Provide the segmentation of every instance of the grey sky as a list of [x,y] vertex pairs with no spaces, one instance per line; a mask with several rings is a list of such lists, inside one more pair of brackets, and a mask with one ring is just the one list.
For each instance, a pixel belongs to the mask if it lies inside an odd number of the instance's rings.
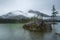
[[26,11],[31,10],[29,9],[36,10],[37,10],[46,14],[50,15],[51,13],[52,5],[55,4],[57,10],[60,12],[60,0],[0,0],[0,15],[6,14],[7,13],[11,11],[13,11],[20,10],[25,12]]

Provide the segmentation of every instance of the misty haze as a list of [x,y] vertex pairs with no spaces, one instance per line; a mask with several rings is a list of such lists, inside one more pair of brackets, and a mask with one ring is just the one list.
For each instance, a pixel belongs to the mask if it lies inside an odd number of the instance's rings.
[[59,32],[60,28],[60,7],[59,3],[60,5],[60,0],[0,0],[0,40],[60,40],[60,30]]

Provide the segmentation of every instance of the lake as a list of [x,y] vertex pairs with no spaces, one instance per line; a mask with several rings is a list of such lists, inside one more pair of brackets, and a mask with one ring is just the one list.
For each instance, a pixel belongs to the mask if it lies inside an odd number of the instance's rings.
[[21,27],[25,24],[21,24],[17,23],[18,24],[0,24],[0,40],[60,40],[60,36],[54,35],[54,32],[60,33],[59,29],[60,31],[60,23],[59,23],[55,25],[54,25],[53,30],[54,31],[45,33],[35,32],[31,32],[27,30],[25,30]]

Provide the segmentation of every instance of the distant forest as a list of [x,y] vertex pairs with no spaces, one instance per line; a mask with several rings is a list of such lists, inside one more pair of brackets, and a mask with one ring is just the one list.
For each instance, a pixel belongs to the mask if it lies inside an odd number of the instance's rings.
[[31,17],[33,18],[29,18],[23,19],[25,18],[21,19],[17,20],[19,19],[0,19],[0,23],[26,23],[30,21],[36,20],[40,20],[36,17]]

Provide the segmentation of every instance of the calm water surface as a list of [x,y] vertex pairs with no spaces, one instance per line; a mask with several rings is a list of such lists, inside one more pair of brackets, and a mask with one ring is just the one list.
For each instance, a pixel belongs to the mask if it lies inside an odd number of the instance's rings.
[[58,36],[54,35],[54,32],[60,33],[60,23],[59,23],[55,25],[54,25],[53,29],[54,31],[49,33],[48,31],[48,33],[44,33],[34,32],[30,32],[26,30],[25,30],[22,28],[23,24],[0,24],[0,40],[60,40],[60,36]]

